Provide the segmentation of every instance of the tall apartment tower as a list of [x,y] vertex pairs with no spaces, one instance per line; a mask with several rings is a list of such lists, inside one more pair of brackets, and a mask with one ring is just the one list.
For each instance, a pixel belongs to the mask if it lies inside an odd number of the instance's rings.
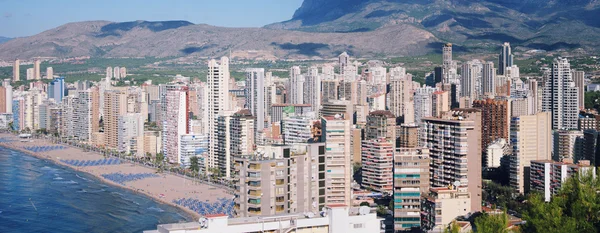
[[578,118],[579,110],[578,103],[579,94],[571,73],[570,64],[566,58],[559,58],[554,61],[552,66],[550,75],[546,81],[543,92],[543,111],[552,113],[552,129],[577,129],[578,123]]
[[460,96],[463,97],[468,97],[472,101],[477,98],[476,86],[477,87],[476,81],[479,74],[478,66],[471,62],[467,62],[462,65],[461,74],[461,79],[460,83],[461,87],[461,91]]
[[47,67],[46,70],[46,79],[52,79],[54,78],[54,74],[53,69],[52,67]]
[[436,90],[436,88],[425,86],[424,87],[416,89],[414,95],[415,122],[417,125],[421,123],[421,118],[429,117],[433,116],[432,107],[432,95]]
[[231,140],[230,147],[231,152],[231,156],[236,157],[240,157],[244,155],[250,155],[254,152],[255,148],[255,119],[248,109],[243,109],[234,114],[233,115],[230,120],[230,135],[229,139]]
[[512,54],[510,43],[506,42],[502,45],[502,50],[499,57],[498,68],[498,74],[501,75],[505,75],[507,67],[512,67],[513,65],[513,61],[514,57]]
[[448,43],[443,46],[443,67],[445,68],[449,68],[452,66],[453,60],[452,48],[452,44]]
[[208,92],[208,119],[209,141],[210,141],[209,148],[209,155],[207,164],[209,168],[214,168],[217,166],[215,157],[217,153],[217,140],[218,130],[217,132],[218,116],[220,115],[229,108],[229,82],[230,78],[229,67],[229,60],[227,57],[223,57],[219,62],[213,59],[208,62],[208,72],[207,76]]
[[388,106],[390,110],[395,116],[400,117],[404,117],[404,123],[414,123],[414,101],[413,86],[412,75],[406,73],[406,69],[402,67],[397,67],[390,70],[391,77],[390,78],[390,83],[389,102]]
[[527,193],[529,190],[530,171],[531,161],[536,160],[550,160],[552,147],[551,120],[551,114],[548,112],[542,112],[535,115],[522,116],[518,117],[513,117],[511,121],[511,142],[513,149],[513,153],[510,157],[510,185],[521,193]]
[[481,205],[482,168],[481,161],[481,111],[477,109],[457,109],[446,113],[440,118],[424,118],[422,125],[422,133],[421,138],[423,145],[429,149],[431,161],[430,174],[431,187],[445,187],[456,184],[460,187],[467,187],[473,198],[471,205],[472,211],[481,211]]
[[343,53],[339,55],[338,60],[339,73],[342,75],[344,75],[344,72],[348,66],[350,62],[349,61],[349,55],[345,52],[343,52]]
[[379,192],[391,194],[393,193],[393,157],[395,145],[395,140],[389,140],[384,137],[376,139],[364,140],[362,144],[361,162],[362,166],[362,186],[365,187],[370,188]]
[[368,140],[374,139],[385,138],[386,140],[395,141],[396,138],[395,131],[396,124],[395,117],[390,111],[375,111],[370,113],[367,117],[367,122],[366,126],[365,139]]
[[495,82],[496,76],[496,70],[494,67],[494,63],[492,62],[487,62],[483,64],[482,77],[482,94],[484,95],[488,95],[495,96],[496,86]]
[[16,82],[16,81],[20,81],[20,60],[18,59],[16,59],[13,65],[13,81]]
[[34,62],[34,79],[39,80],[41,79],[41,74],[40,69],[41,61],[38,59],[37,58]]
[[299,66],[293,66],[290,70],[290,89],[285,91],[290,94],[289,95],[290,101],[289,103],[294,104],[303,104],[304,100],[304,77],[301,73],[301,70]]
[[486,153],[486,148],[493,142],[501,138],[509,140],[510,128],[510,108],[508,100],[503,100],[488,99],[484,100],[477,100],[473,102],[473,107],[482,110],[482,152],[484,152],[482,160],[482,165],[487,168],[488,161],[488,157]]
[[181,146],[181,136],[190,133],[189,124],[190,120],[189,107],[189,101],[187,96],[189,90],[187,86],[176,86],[178,87],[173,87],[167,90],[165,98],[165,108],[167,109],[164,114],[165,118],[163,120],[165,123],[162,127],[163,152],[169,163],[180,163],[182,160],[180,148]]
[[584,109],[585,107],[585,72],[583,71],[578,71],[572,70],[572,76],[575,83],[575,87],[577,88],[578,92],[578,108],[580,109]]
[[321,118],[322,132],[321,140],[326,143],[326,149],[325,170],[325,181],[327,189],[325,191],[325,201],[326,205],[339,204],[351,206],[351,183],[352,179],[351,154],[351,121],[343,118],[339,116],[325,116]]
[[265,127],[265,121],[267,117],[266,111],[265,86],[265,73],[263,68],[256,68],[252,69],[247,69],[246,90],[247,95],[246,99],[247,105],[252,115],[256,117],[256,129],[252,132],[261,132]]
[[73,102],[73,108],[72,119],[74,128],[73,132],[76,139],[83,141],[87,141],[91,140],[92,130],[92,95],[91,91],[78,91],[74,97]]
[[304,104],[310,104],[314,112],[318,112],[321,107],[321,76],[318,72],[318,68],[314,67],[310,67],[308,75],[304,77],[304,84],[303,88],[304,94],[303,96],[304,100]]
[[104,95],[104,115],[103,119],[104,123],[104,127],[105,141],[106,147],[113,149],[118,149],[118,122],[119,116],[124,115],[127,110],[127,95],[119,90],[107,90]]
[[405,231],[413,229],[419,230],[421,225],[421,197],[428,193],[430,176],[429,175],[430,165],[429,150],[426,148],[397,148],[394,154],[393,177],[394,209],[393,208],[394,223],[394,231]]

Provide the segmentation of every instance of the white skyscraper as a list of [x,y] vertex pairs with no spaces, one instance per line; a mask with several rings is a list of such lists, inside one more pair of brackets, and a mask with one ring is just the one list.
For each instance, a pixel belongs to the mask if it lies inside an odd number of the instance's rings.
[[77,91],[76,95],[73,98],[73,108],[72,119],[68,119],[73,122],[73,131],[74,135],[72,136],[82,141],[87,141],[91,139],[92,131],[92,95],[90,91]]
[[229,60],[227,57],[223,57],[218,61],[213,59],[208,62],[208,72],[207,76],[208,94],[208,106],[209,142],[209,155],[207,164],[209,168],[213,168],[217,167],[217,151],[218,121],[218,116],[223,114],[229,107],[229,88],[230,79],[229,66]]
[[254,68],[245,70],[247,74],[246,85],[246,91],[247,95],[246,100],[248,109],[249,109],[254,117],[256,117],[256,127],[255,132],[261,132],[265,127],[266,110],[265,91],[265,73],[263,68]]
[[436,88],[425,86],[415,90],[414,99],[414,105],[415,113],[414,120],[416,124],[421,125],[421,119],[428,117],[433,117],[432,104],[432,95],[436,90]]
[[552,129],[577,129],[578,125],[578,100],[579,94],[571,73],[570,64],[566,58],[559,58],[554,61],[552,66],[550,75],[545,84],[543,92],[543,112],[551,112],[552,118]]
[[345,71],[347,66],[349,65],[349,55],[345,52],[341,53],[338,58],[339,70],[341,75],[344,75],[344,71]]
[[52,79],[54,78],[54,74],[53,69],[52,67],[47,67],[46,72],[46,79]]
[[496,77],[496,71],[494,67],[494,63],[492,62],[487,62],[483,64],[482,77],[482,89],[483,95],[490,95],[494,96],[495,94],[496,85],[495,81]]
[[406,69],[402,67],[395,67],[390,70],[391,77],[390,78],[390,92],[388,97],[389,101],[388,107],[391,112],[397,117],[404,117],[404,123],[411,123],[415,120],[413,119],[414,113],[413,88],[412,75],[406,73]]
[[300,67],[296,66],[295,66],[291,68],[290,73],[290,89],[286,91],[290,94],[290,103],[293,104],[303,104],[304,102],[304,77],[301,73]]
[[109,80],[113,78],[113,68],[111,67],[107,67],[106,70],[106,78]]
[[475,64],[471,62],[467,62],[462,65],[461,74],[461,83],[460,81],[461,88],[461,92],[460,96],[462,97],[466,97],[470,98],[471,101],[475,100],[476,96],[476,80],[479,74],[478,66]]
[[321,103],[321,75],[319,75],[317,67],[311,67],[307,76],[305,76],[303,89],[304,93],[304,99],[303,104],[310,104],[312,108],[315,112],[319,111]]
[[121,79],[120,78],[120,67],[114,67],[113,77],[117,80]]

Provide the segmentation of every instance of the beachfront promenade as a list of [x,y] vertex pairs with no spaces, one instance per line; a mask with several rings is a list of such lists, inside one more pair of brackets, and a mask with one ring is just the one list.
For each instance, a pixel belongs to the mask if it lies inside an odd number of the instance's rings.
[[224,184],[211,183],[198,177],[192,178],[176,173],[180,169],[164,169],[161,173],[157,172],[158,168],[152,164],[141,159],[128,157],[118,153],[105,151],[85,145],[78,145],[74,143],[61,142],[53,139],[37,138],[23,140],[12,134],[0,133],[0,146],[22,151],[38,157],[48,159],[76,170],[91,174],[105,182],[132,190],[149,196],[162,202],[182,208],[197,218],[202,215],[213,214],[233,215],[233,194],[231,188]]

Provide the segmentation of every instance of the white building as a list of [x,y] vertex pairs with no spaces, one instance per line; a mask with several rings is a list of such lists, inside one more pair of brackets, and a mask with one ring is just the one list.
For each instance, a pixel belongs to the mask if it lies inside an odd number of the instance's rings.
[[[191,164],[189,159],[193,157],[199,157],[207,149],[208,145],[208,136],[200,134],[185,134],[181,135],[180,142],[180,149],[179,147],[180,155],[180,159],[179,164],[184,167],[189,168]],[[202,168],[199,169],[202,170]]]
[[265,89],[265,73],[263,68],[255,68],[246,70],[247,75],[246,82],[246,101],[248,109],[251,111],[252,115],[256,117],[256,132],[261,132],[265,127],[266,112]]
[[86,141],[91,140],[92,130],[92,93],[89,91],[77,91],[73,99],[73,111],[72,118],[70,119],[73,123],[73,131],[74,135],[72,136],[82,141]]
[[311,127],[314,120],[313,117],[305,116],[299,116],[293,115],[295,116],[290,116],[283,119],[282,125],[282,129],[284,141],[285,144],[300,143],[304,143],[308,142],[308,140],[312,138]]
[[301,74],[301,72],[300,67],[296,66],[293,66],[290,71],[290,80],[289,89],[285,89],[289,95],[290,100],[289,103],[294,104],[303,104],[304,102],[304,84],[305,80],[304,75]]
[[415,89],[414,100],[414,105],[415,113],[414,120],[416,124],[420,124],[422,118],[430,117],[433,116],[432,103],[432,95],[436,90],[436,88],[425,86],[424,87]]
[[230,103],[229,92],[230,75],[229,70],[229,59],[226,57],[222,57],[218,63],[215,59],[208,61],[208,73],[207,78],[208,92],[208,96],[207,100],[208,104],[208,128],[210,145],[209,143],[209,152],[207,164],[208,168],[213,168],[217,167],[217,143],[218,133],[217,129],[218,121],[218,116],[223,115],[223,111],[229,110]]
[[118,150],[122,152],[129,153],[139,156],[144,156],[144,119],[141,113],[128,113],[118,117]]
[[165,100],[165,106],[164,117],[162,126],[163,130],[162,138],[163,140],[163,153],[170,163],[178,163],[181,159],[181,155],[179,150],[180,146],[181,135],[189,133],[189,117],[187,87],[185,86],[169,86],[166,91]]
[[381,232],[381,219],[378,219],[375,213],[357,213],[360,211],[341,205],[329,205],[320,215],[308,214],[301,214],[279,215],[268,217],[253,217],[230,219],[225,215],[211,215],[202,217],[198,222],[158,225],[157,230],[145,231],[143,233],[244,233],[273,232],[311,232],[334,233],[377,233]]
[[552,120],[552,129],[577,129],[578,117],[579,111],[578,102],[579,94],[571,73],[570,64],[566,58],[558,58],[553,63],[550,75],[547,79],[543,91],[543,112],[551,112]]
[[322,118],[322,130],[323,134],[322,138],[326,144],[326,149],[327,157],[325,167],[327,171],[325,175],[326,181],[326,204],[334,204],[351,205],[351,184],[352,178],[351,157],[351,124],[350,120],[345,120],[342,116],[338,115],[335,117],[327,116]]

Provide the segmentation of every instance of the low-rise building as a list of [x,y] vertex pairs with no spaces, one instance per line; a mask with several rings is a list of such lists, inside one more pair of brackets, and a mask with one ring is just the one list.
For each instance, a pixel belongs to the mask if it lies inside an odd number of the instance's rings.
[[451,187],[449,188],[431,188],[429,194],[422,200],[422,225],[421,229],[428,232],[442,232],[458,217],[471,215],[471,195],[466,187]]
[[530,180],[530,186],[532,190],[536,190],[540,192],[544,195],[545,201],[549,202],[552,196],[558,193],[561,188],[563,183],[570,177],[576,173],[583,174],[589,174],[590,171],[595,177],[596,173],[595,167],[590,165],[590,161],[584,160],[580,160],[578,164],[573,164],[571,159],[567,159],[562,162],[558,162],[549,160],[539,160],[531,161]]
[[329,205],[320,215],[303,214],[281,215],[266,217],[251,217],[230,219],[225,215],[211,215],[201,218],[198,222],[158,225],[157,230],[145,231],[143,233],[178,233],[182,232],[191,233],[238,233],[245,232],[249,233],[268,232],[312,232],[335,233],[362,233],[381,232],[381,219],[378,219],[375,213],[360,213],[357,209],[348,207],[344,205]]

